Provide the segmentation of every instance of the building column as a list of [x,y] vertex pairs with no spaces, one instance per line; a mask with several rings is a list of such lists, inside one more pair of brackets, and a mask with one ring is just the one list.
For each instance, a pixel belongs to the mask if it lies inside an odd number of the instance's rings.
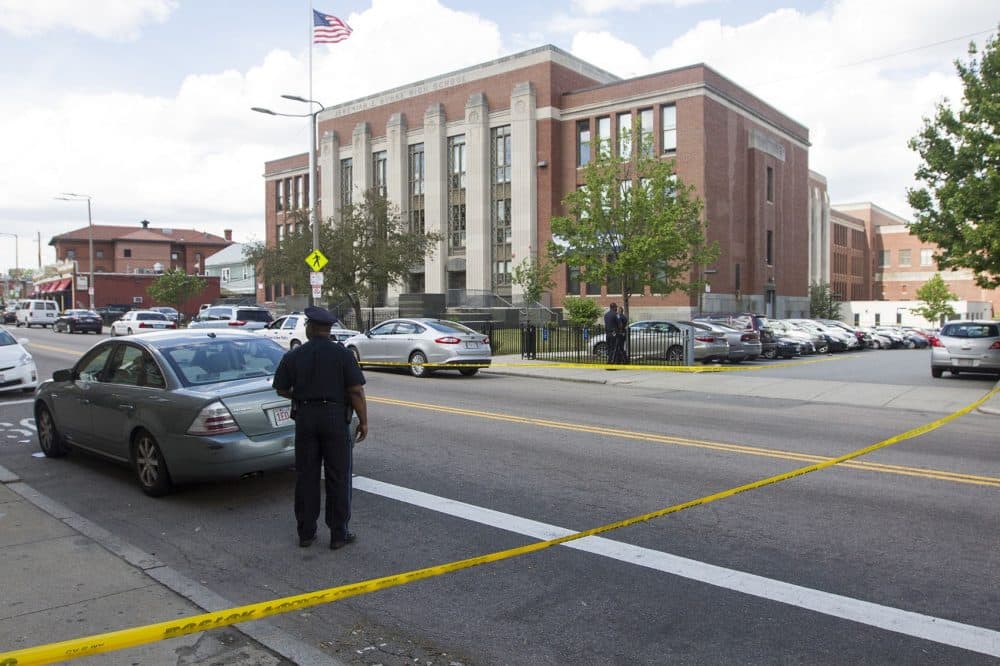
[[[398,206],[400,223],[408,227],[409,223],[408,215],[409,207],[408,184],[408,163],[407,130],[404,114],[396,113],[390,117],[386,127],[387,147],[387,197],[390,202]],[[387,288],[387,304],[398,303],[399,294],[407,290],[406,283],[391,283]]]
[[371,132],[367,122],[362,122],[357,124],[354,130],[352,140],[352,147],[353,157],[352,168],[353,187],[352,200],[356,205],[362,203],[366,194],[372,185],[371,180],[372,163]]
[[320,191],[318,218],[321,224],[331,217],[339,219],[340,191],[339,141],[336,132],[328,131],[322,135],[320,142],[319,167]]
[[[511,172],[511,232],[512,268],[528,257],[543,254],[537,235],[537,121],[535,89],[529,81],[515,84],[511,97]],[[523,296],[523,288],[512,283],[512,302],[516,296]]]
[[440,240],[432,245],[431,252],[425,260],[425,293],[447,294],[446,268],[447,262],[447,162],[446,149],[447,133],[444,109],[441,104],[434,104],[428,107],[424,117],[425,193],[425,232],[440,234]]
[[466,290],[492,292],[490,192],[490,148],[488,108],[484,93],[476,93],[469,97],[465,110],[466,129],[465,134],[467,163],[466,186]]

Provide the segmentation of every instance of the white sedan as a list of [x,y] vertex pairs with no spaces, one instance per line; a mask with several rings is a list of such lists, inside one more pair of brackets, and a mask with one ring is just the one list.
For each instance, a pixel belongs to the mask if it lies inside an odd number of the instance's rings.
[[138,333],[177,328],[177,324],[162,313],[150,310],[133,310],[126,313],[119,319],[111,324],[110,331],[110,336],[130,335]]
[[28,343],[27,339],[16,339],[6,328],[0,327],[0,392],[19,390],[26,392],[34,391],[38,384],[38,375],[36,365],[30,353],[22,346]]
[[[305,330],[306,316],[300,313],[293,313],[280,317],[263,328],[253,331],[257,335],[271,339],[287,349],[292,349],[307,341]],[[341,342],[359,333],[359,331],[335,327],[331,331],[331,338]]]

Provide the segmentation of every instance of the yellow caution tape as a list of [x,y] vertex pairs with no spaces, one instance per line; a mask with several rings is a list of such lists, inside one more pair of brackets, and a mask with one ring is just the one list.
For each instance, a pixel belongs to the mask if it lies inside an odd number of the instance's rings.
[[[432,369],[449,369],[478,368],[486,370],[493,368],[549,368],[623,370],[699,373],[708,373],[734,371],[749,371],[790,367],[841,360],[846,357],[825,357],[817,359],[808,359],[754,366],[744,365],[699,365],[695,366],[681,365],[605,364],[600,363],[532,361],[528,363],[492,363],[488,365],[473,362],[465,363],[421,363],[421,367]],[[371,368],[386,367],[410,368],[413,364],[406,362],[385,361],[381,362],[372,362],[361,360],[358,365]]]
[[271,616],[374,592],[457,571],[512,558],[641,523],[791,479],[845,462],[932,431],[976,409],[1000,391],[998,386],[978,400],[963,408],[941,418],[847,454],[668,507],[565,536],[466,559],[369,580],[193,616],[186,618],[126,629],[0,654],[0,666],[21,666],[25,664],[44,664],[108,652]]

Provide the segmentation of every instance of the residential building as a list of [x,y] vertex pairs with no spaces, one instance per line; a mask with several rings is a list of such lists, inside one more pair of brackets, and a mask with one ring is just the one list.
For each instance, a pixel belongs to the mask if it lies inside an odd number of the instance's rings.
[[207,276],[219,277],[221,294],[224,297],[244,296],[255,297],[257,286],[254,266],[244,258],[244,244],[235,243],[208,257],[205,261]]
[[[676,172],[704,201],[709,240],[718,242],[722,252],[715,265],[696,268],[695,274],[711,275],[711,291],[702,295],[645,293],[632,296],[632,316],[686,316],[702,302],[706,310],[750,309],[782,317],[808,313],[810,184],[808,129],[702,63],[625,81],[553,46],[544,46],[328,108],[318,115],[320,143],[317,157],[320,219],[337,218],[339,211],[373,187],[384,191],[411,226],[442,234],[433,254],[401,284],[390,287],[385,300],[392,304],[402,291],[446,294],[449,305],[465,303],[470,295],[494,294],[517,302],[522,294],[510,280],[512,268],[525,258],[539,254],[550,239],[550,218],[563,212],[561,200],[582,184],[583,168],[599,149],[630,155],[636,138],[623,131],[636,126],[655,156],[674,161]],[[300,154],[265,163],[265,240],[274,246],[309,204],[308,155]],[[590,284],[576,271],[564,266],[558,273],[550,304],[559,306],[567,295],[591,296],[603,305],[621,296],[601,285]],[[269,302],[291,293],[281,285],[264,284],[257,299]]]

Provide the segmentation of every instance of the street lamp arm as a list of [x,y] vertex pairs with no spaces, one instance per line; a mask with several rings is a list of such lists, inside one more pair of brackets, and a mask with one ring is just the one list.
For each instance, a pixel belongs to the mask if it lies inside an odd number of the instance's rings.
[[258,107],[252,107],[251,110],[256,112],[263,113],[268,115],[277,116],[292,117],[307,118],[315,115],[311,113],[301,114],[292,114],[276,112],[272,110],[264,108]]

